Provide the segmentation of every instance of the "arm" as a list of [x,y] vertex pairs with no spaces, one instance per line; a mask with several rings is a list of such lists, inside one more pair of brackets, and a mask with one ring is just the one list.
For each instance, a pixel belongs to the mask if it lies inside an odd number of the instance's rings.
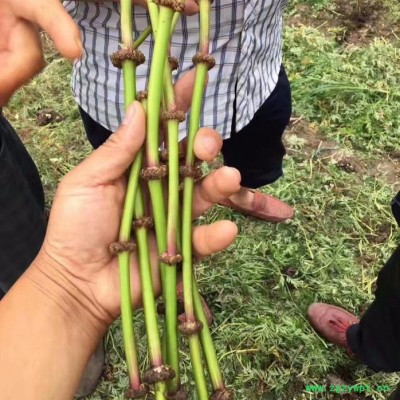
[[87,299],[64,277],[48,262],[40,256],[36,260],[0,303],[0,376],[2,399],[9,400],[72,399],[88,360],[105,331],[105,325],[94,319],[87,304]]

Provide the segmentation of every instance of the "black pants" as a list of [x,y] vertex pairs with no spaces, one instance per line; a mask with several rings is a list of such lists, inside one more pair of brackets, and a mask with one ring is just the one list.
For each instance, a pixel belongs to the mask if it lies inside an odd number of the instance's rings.
[[365,364],[376,371],[391,372],[400,372],[400,244],[379,273],[375,295],[375,299],[361,318],[360,323],[349,328],[347,332],[347,338],[350,348],[359,359]]
[[[232,127],[232,133],[229,139],[224,140],[222,150],[225,165],[237,168],[240,172],[242,177],[241,184],[246,187],[257,188],[273,182],[282,176],[282,161],[285,151],[282,141],[282,135],[289,122],[291,114],[291,96],[290,85],[285,71],[282,65],[276,87],[254,116],[250,123],[237,132],[234,123]],[[81,107],[80,112],[88,139],[92,146],[97,149],[112,133],[92,119]]]
[[44,194],[39,175],[35,165],[21,141],[6,119],[2,115],[0,109],[0,299],[29,266],[37,254],[42,244],[45,233],[44,206]]

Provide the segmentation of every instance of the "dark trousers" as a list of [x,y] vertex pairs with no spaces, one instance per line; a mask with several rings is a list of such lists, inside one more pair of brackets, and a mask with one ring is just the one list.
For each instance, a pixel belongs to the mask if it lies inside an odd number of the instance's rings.
[[44,206],[44,195],[42,186],[36,166],[18,136],[2,114],[0,109],[0,299],[29,266],[37,254],[42,244],[45,233]]
[[[273,182],[282,176],[282,162],[285,151],[282,141],[282,135],[289,122],[291,114],[291,96],[290,85],[285,71],[282,65],[279,75],[277,85],[271,94],[256,113],[250,123],[237,132],[234,122],[232,126],[232,133],[229,139],[224,140],[222,150],[225,165],[237,168],[240,172],[242,179],[241,184],[246,187],[257,188]],[[81,107],[80,111],[88,140],[95,149],[106,141],[112,132],[100,125],[87,114]]]
[[362,362],[375,371],[392,372],[400,372],[400,244],[379,273],[375,295],[375,299],[361,318],[360,323],[349,328],[347,332],[347,338],[350,348],[354,353]]

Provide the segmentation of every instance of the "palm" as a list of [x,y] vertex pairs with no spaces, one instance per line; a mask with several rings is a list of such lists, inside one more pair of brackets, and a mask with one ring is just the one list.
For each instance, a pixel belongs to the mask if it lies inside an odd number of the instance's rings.
[[[50,230],[47,239],[48,253],[63,260],[68,260],[68,263],[62,262],[68,271],[86,285],[86,289],[95,295],[95,300],[109,313],[116,317],[119,310],[119,288],[117,260],[111,256],[108,249],[109,244],[117,240],[125,191],[125,181],[123,177],[115,181],[103,185],[89,186],[78,186],[71,184],[66,180],[57,193],[49,222],[54,228]],[[63,221],[63,223],[53,223],[53,221]]]

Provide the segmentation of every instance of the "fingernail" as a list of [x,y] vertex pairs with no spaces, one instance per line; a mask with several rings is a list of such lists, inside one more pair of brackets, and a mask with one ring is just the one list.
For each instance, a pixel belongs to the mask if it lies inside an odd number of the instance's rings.
[[129,106],[124,118],[122,125],[126,125],[125,126],[129,125],[132,121],[136,111],[136,106],[135,102]]
[[209,136],[205,136],[202,140],[202,144],[205,149],[212,155],[214,154],[217,155],[219,150],[217,144],[217,142],[213,137]]

